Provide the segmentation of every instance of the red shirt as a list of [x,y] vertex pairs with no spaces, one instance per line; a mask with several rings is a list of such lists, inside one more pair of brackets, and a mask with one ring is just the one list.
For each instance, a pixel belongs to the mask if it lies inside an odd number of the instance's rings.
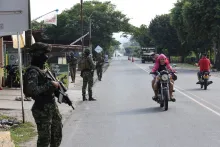
[[203,59],[202,57],[199,61],[198,66],[200,67],[200,71],[209,71],[210,69],[210,64],[211,64],[209,59],[205,57]]

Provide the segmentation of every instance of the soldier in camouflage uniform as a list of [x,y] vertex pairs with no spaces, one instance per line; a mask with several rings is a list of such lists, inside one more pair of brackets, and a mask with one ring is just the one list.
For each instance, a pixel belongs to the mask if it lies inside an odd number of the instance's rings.
[[104,59],[101,54],[98,54],[97,57],[96,61],[97,61],[96,65],[97,75],[98,76],[98,80],[101,81],[102,77],[103,70],[104,60]]
[[44,71],[42,70],[44,65],[48,58],[49,57],[45,54],[51,51],[51,47],[49,45],[41,43],[37,43],[33,44],[30,50],[30,54],[32,57],[31,65],[27,70],[24,77],[24,92],[25,96],[28,92],[28,95],[32,97],[35,101],[35,102],[32,108],[32,113],[34,118],[37,125],[38,135],[37,147],[59,147],[61,143],[62,137],[62,122],[61,120],[62,118],[57,105],[55,101],[54,94],[55,90],[59,87],[59,83],[47,79]]
[[72,83],[75,83],[76,67],[77,65],[77,58],[75,57],[73,51],[72,53],[71,51],[70,56],[68,59],[69,67],[70,67],[70,71],[71,75]]
[[93,101],[97,100],[93,98],[92,95],[93,79],[94,72],[95,66],[95,65],[91,56],[90,55],[90,50],[88,49],[87,48],[84,52],[83,57],[80,62],[81,73],[82,79],[83,77],[83,82],[82,91],[83,101],[84,101],[88,100],[86,98],[86,88],[88,84],[88,91],[89,97],[89,101]]

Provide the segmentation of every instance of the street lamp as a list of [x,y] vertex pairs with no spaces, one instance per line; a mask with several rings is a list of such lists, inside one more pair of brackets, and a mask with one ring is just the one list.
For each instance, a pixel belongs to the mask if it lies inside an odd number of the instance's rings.
[[[83,27],[83,0],[80,0],[81,6],[81,36],[85,35],[84,34]],[[81,42],[82,40],[82,52],[84,49],[84,38],[82,38]]]

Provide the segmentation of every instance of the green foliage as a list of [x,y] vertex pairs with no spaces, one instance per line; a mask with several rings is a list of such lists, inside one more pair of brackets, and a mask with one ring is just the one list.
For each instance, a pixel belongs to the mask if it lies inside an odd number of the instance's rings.
[[129,55],[131,55],[135,57],[140,57],[140,50],[141,48],[137,46],[129,46],[124,49],[129,52]]
[[170,54],[169,53],[168,49],[162,49],[162,53],[166,55]]
[[5,119],[12,119],[14,118],[4,115],[0,114],[0,120]]
[[125,50],[127,55],[132,55],[136,57],[140,57],[141,49],[140,45],[139,44],[134,38],[135,37],[132,37],[129,42],[124,43],[123,46]]
[[177,54],[177,49],[180,48],[180,43],[178,39],[176,30],[171,26],[170,21],[170,15],[168,14],[163,14],[165,15],[156,16],[151,22],[149,26],[149,35],[152,39],[158,49],[160,49],[160,51],[163,49],[167,49],[169,55]]
[[[143,25],[139,28],[134,28],[133,38],[142,46],[149,46],[150,43],[154,44],[159,52],[171,55],[182,55],[182,61],[187,60],[191,60],[192,57],[187,57],[192,50],[195,54],[194,58],[198,58],[198,54],[206,51],[213,46],[217,48],[218,57],[216,61],[218,64],[220,70],[220,25],[219,21],[220,15],[220,5],[219,1],[207,0],[178,0],[175,4],[170,14],[166,14],[155,17],[151,22],[149,26]],[[209,54],[214,56],[213,50],[209,50]]]
[[32,30],[39,30],[43,29],[47,27],[47,26],[46,23],[45,25],[43,21],[39,23],[40,22],[34,21],[32,21],[31,24],[32,26]]
[[45,62],[44,67],[46,69],[50,69],[50,64],[47,62]]
[[[89,30],[89,23],[91,19],[92,33],[92,43],[94,48],[98,45],[99,45],[105,50],[103,51],[107,51],[111,48],[110,47],[115,45],[115,41],[112,37],[114,32],[130,32],[132,31],[132,27],[129,23],[129,18],[127,18],[124,14],[117,10],[116,11],[116,6],[109,2],[90,1],[86,1],[83,3],[84,23],[84,34],[85,34],[90,31]],[[81,37],[81,29],[80,8],[80,4],[76,4],[70,9],[64,11],[59,15],[58,16],[58,25],[56,26],[47,26],[45,34],[48,38],[56,40],[73,40],[78,38]]]
[[[16,76],[15,81],[16,82],[20,82],[20,72],[18,67],[18,70],[15,71]],[[26,69],[23,65],[22,67],[22,74],[24,74],[26,70]]]
[[133,37],[132,39],[137,41],[140,45],[142,47],[149,47],[154,46],[153,42],[149,35],[148,27],[145,25],[141,25],[140,28],[134,28]]
[[[187,55],[188,52],[193,50],[196,54],[203,52],[206,52],[208,48],[215,45],[217,48],[219,45],[219,37],[220,29],[219,25],[220,11],[220,5],[219,1],[207,0],[179,0],[175,5],[175,6],[171,11],[171,23],[175,28],[177,31],[178,37],[182,44],[182,46],[181,50],[183,54]],[[209,51],[211,55],[212,53],[211,52]],[[219,58],[219,62],[220,64],[220,60]]]

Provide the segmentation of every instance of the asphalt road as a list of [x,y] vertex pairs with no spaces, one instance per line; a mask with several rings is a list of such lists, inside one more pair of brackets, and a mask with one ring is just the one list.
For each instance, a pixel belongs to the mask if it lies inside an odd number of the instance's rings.
[[169,110],[165,112],[159,108],[159,105],[152,100],[153,92],[150,83],[152,76],[148,74],[150,64],[141,64],[139,60],[134,63],[129,62],[120,58],[112,62],[111,65],[103,77],[103,81],[95,84],[94,89],[94,96],[99,100],[95,102],[87,102],[83,103],[77,108],[69,119],[64,125],[62,147],[220,147],[220,102],[219,98],[220,88],[220,78],[211,77],[214,82],[206,91],[200,89],[199,85],[196,85],[197,80],[195,71],[179,70],[178,79],[175,84],[176,86],[175,98],[178,99],[176,103],[169,102]]

